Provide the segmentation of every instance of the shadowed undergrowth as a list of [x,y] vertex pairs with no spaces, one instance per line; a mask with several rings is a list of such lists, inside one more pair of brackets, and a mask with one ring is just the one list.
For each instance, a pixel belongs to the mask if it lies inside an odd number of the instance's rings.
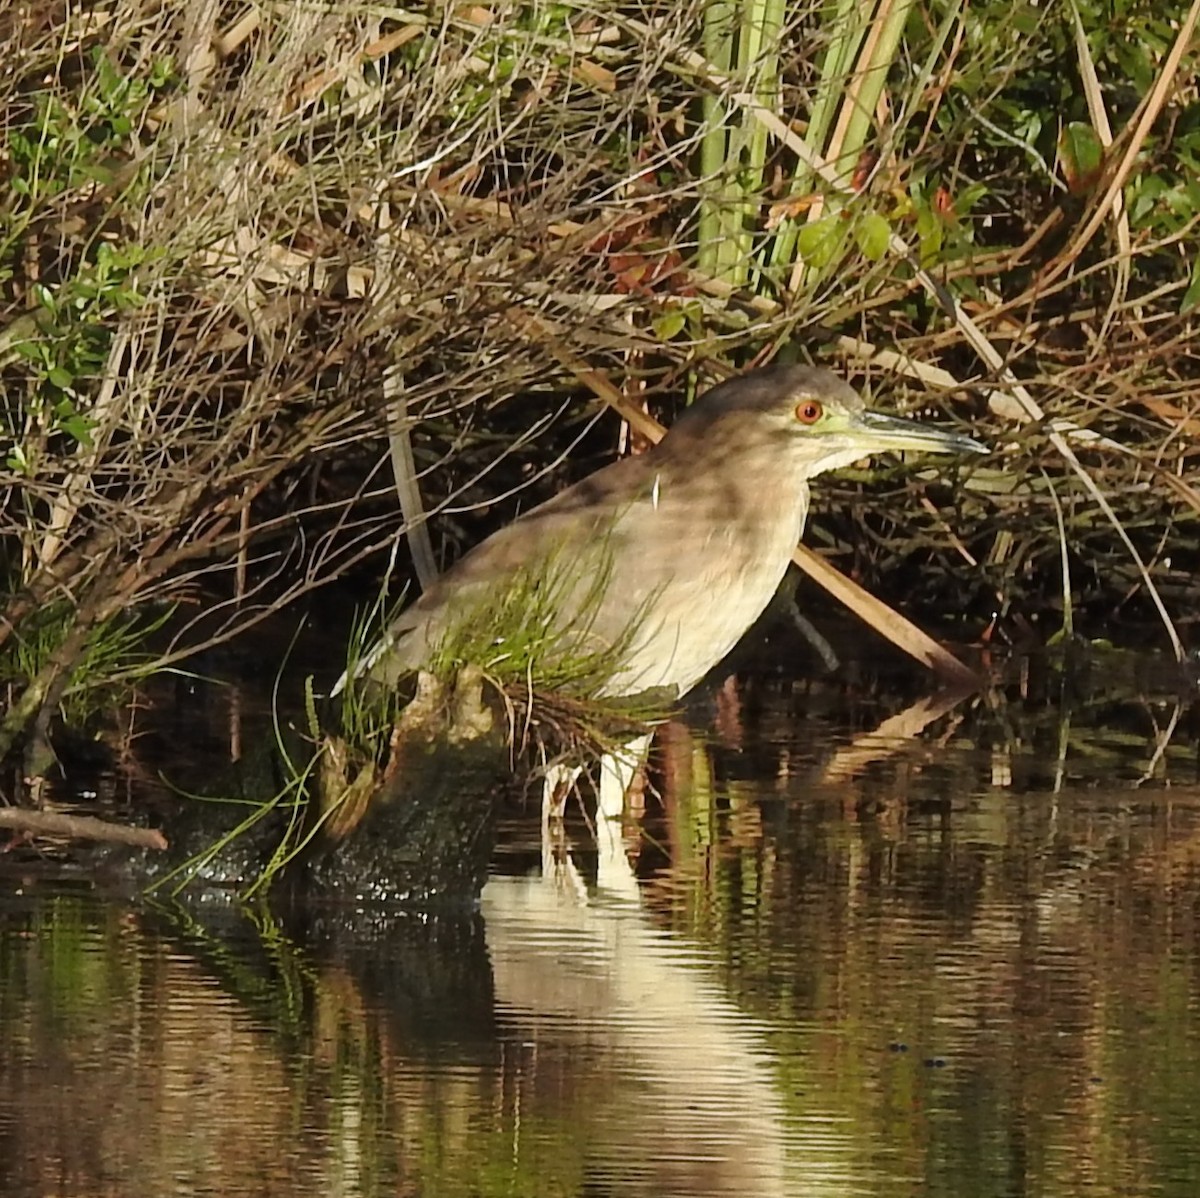
[[[0,634],[9,690],[0,751],[61,713],[100,629],[146,603],[178,604],[159,667],[242,633],[274,609],[386,552],[397,534],[396,481],[406,522],[431,530],[432,558],[448,557],[587,453],[611,454],[619,433],[588,394],[603,375],[665,418],[697,388],[759,359],[808,354],[840,370],[883,402],[973,426],[999,452],[944,486],[919,467],[843,473],[818,489],[810,540],[853,575],[922,609],[961,612],[957,635],[1022,635],[1033,612],[1052,628],[1111,635],[1125,616],[1179,618],[1199,556],[1192,460],[1198,132],[1187,42],[1196,7],[971,5],[952,0],[880,8],[771,4],[434,6],[427,8],[154,6],[135,1],[109,10],[28,4],[0,18],[5,69],[0,75],[0,360],[4,389],[0,559],[9,592]],[[34,655],[48,606],[63,613],[54,644]]]

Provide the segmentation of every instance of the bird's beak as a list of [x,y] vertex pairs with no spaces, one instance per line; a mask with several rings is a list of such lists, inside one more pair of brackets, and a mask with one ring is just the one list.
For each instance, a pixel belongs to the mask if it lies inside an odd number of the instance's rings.
[[947,454],[986,453],[991,452],[987,446],[968,436],[910,420],[868,410],[856,414],[851,426],[853,436],[862,440],[864,452],[871,453],[886,451],[910,451]]

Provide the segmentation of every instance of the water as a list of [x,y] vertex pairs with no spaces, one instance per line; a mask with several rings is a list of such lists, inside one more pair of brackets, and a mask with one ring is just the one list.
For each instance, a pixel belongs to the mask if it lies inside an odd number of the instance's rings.
[[1200,1189],[1200,816],[1195,713],[1189,693],[1137,660],[1121,659],[1086,680],[1014,666],[983,694],[956,703],[921,697],[921,678],[852,665],[836,685],[759,672],[721,689],[662,737],[653,795],[627,824],[623,853],[598,862],[581,825],[543,857],[534,820],[513,816],[477,916],[434,919],[392,913],[348,930],[344,919],[275,920],[261,912],[198,914],[107,899],[83,878],[66,882],[32,866],[0,869],[0,1192],[7,1196],[330,1195],[928,1195],[955,1198],[1065,1194],[1194,1196]]

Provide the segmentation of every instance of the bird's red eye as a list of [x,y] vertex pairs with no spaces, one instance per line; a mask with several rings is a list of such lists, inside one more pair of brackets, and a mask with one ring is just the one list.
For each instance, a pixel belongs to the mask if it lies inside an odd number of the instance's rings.
[[800,402],[795,409],[795,417],[801,424],[811,425],[820,420],[823,414],[823,407],[818,401],[809,399]]

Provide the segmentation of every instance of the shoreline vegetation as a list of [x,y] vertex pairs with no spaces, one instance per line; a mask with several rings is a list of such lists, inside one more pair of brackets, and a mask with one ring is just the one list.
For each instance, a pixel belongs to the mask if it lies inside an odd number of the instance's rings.
[[[4,389],[0,550],[6,595],[0,627],[0,751],[29,779],[51,770],[58,728],[86,726],[140,680],[239,637],[322,586],[344,577],[424,580],[489,528],[657,428],[696,392],[752,364],[805,356],[841,373],[878,405],[961,426],[995,446],[992,457],[940,476],[919,461],[845,470],[816,486],[803,560],[865,596],[863,618],[893,640],[916,634],[904,611],[953,642],[1120,638],[1123,623],[1158,621],[1162,645],[1182,659],[1200,543],[1200,497],[1190,480],[1196,419],[1200,132],[1194,35],[1200,3],[970,4],[960,0],[751,0],[677,4],[153,5],[140,0],[76,9],[35,0],[0,16],[0,366]],[[929,638],[907,650],[945,674],[955,660]]]

